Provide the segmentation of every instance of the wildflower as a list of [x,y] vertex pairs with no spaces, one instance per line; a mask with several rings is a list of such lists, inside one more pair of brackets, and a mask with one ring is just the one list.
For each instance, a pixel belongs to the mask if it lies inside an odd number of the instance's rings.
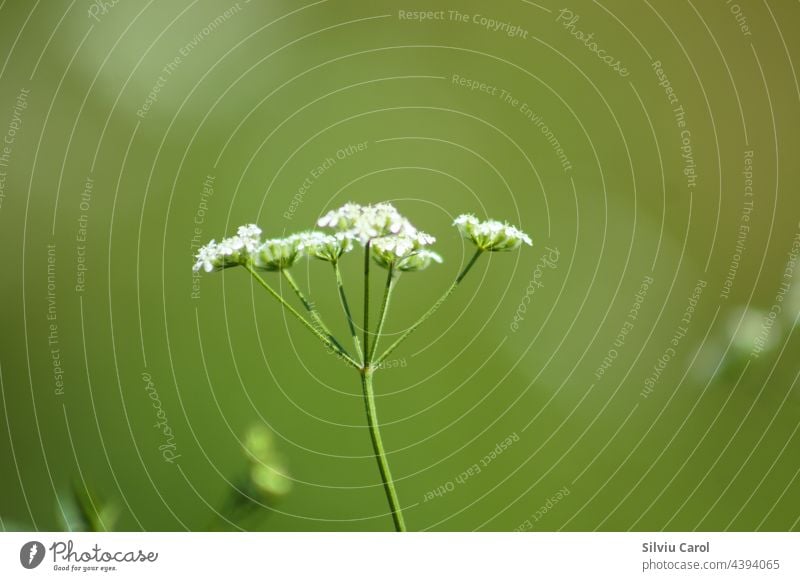
[[353,247],[353,237],[345,232],[338,232],[332,235],[325,234],[321,232],[309,232],[302,235],[299,245],[299,250],[304,252],[309,255],[325,261],[334,263],[344,254],[351,251]]
[[[241,226],[236,235],[218,242],[213,240],[197,252],[194,270],[210,271],[243,263],[261,286],[341,360],[357,370],[363,393],[371,439],[395,529],[404,532],[405,525],[400,504],[393,484],[376,417],[373,378],[375,370],[386,366],[387,357],[422,324],[436,313],[439,307],[456,289],[484,251],[505,251],[532,244],[530,237],[513,226],[493,220],[482,221],[470,214],[460,215],[454,222],[463,236],[477,245],[479,250],[463,268],[441,298],[381,352],[377,350],[384,328],[394,286],[393,282],[397,273],[419,271],[444,260],[429,247],[437,241],[433,236],[418,230],[389,203],[363,205],[348,203],[321,216],[317,223],[319,227],[333,229],[332,233],[309,231],[261,241],[261,229],[253,224]],[[287,269],[305,255],[332,263],[342,309],[353,341],[355,356],[349,353],[325,324],[313,301],[308,299]],[[258,497],[270,503],[289,492],[292,484],[283,459],[274,446],[271,432],[261,428],[249,433],[245,446],[250,458],[245,489],[246,497]],[[341,257],[352,250],[356,241],[364,246],[363,341],[350,308],[338,262]],[[377,324],[372,328],[370,322],[370,265],[372,260],[389,270]],[[255,268],[270,271],[280,271],[310,316],[304,316],[256,272]]]
[[302,256],[300,245],[304,235],[299,234],[295,234],[285,238],[269,239],[265,241],[257,248],[253,257],[253,264],[255,268],[270,271],[277,271],[289,268]]
[[196,261],[193,268],[196,273],[202,269],[206,272],[210,272],[242,264],[247,259],[247,253],[242,251],[244,244],[238,237],[233,237],[224,239],[218,243],[214,240],[199,249],[196,255]]
[[318,220],[318,226],[322,227],[326,227],[344,230],[351,228],[355,221],[361,214],[362,206],[352,203],[348,203],[338,209],[330,211],[324,216]]
[[328,227],[337,229],[364,244],[373,239],[393,235],[400,235],[413,236],[417,234],[417,229],[390,204],[384,203],[362,206],[351,202],[338,209],[330,211],[317,222],[320,227]]
[[432,262],[441,263],[443,262],[442,257],[437,253],[433,251],[425,249],[422,249],[398,262],[397,267],[400,270],[406,272],[411,272],[423,270],[429,266]]
[[[400,267],[400,265],[422,251],[424,247],[435,242],[435,238],[423,232],[417,232],[412,235],[394,235],[386,236],[374,239],[372,243],[372,250],[373,258],[382,266],[387,268],[393,265]],[[426,262],[430,265],[430,256]]]
[[206,272],[211,272],[216,269],[222,269],[246,263],[249,259],[251,254],[257,249],[260,244],[261,229],[254,224],[239,226],[236,236],[226,238],[217,243],[214,239],[199,249],[196,255],[196,261],[192,268],[196,272],[202,270]]
[[253,253],[260,244],[261,229],[256,224],[249,224],[238,227],[237,236],[248,253]]
[[479,249],[487,251],[506,251],[515,249],[524,244],[533,245],[529,236],[515,227],[508,224],[493,220],[481,221],[472,214],[462,214],[455,219],[454,224],[459,230],[464,238],[471,240]]
[[193,271],[198,273],[201,269],[207,272],[212,272],[216,266],[215,263],[217,259],[217,248],[215,240],[212,239],[209,243],[201,247],[196,254],[196,261],[193,267]]

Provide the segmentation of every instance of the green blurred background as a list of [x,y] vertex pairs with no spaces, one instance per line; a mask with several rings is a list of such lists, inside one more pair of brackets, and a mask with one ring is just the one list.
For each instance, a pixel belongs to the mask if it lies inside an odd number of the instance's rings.
[[[241,438],[252,425],[269,426],[293,481],[291,493],[229,528],[268,530],[390,530],[391,521],[371,450],[357,374],[332,358],[239,269],[192,279],[193,236],[220,239],[242,223],[257,222],[269,236],[309,228],[322,213],[347,201],[391,201],[419,227],[436,235],[445,264],[401,277],[386,330],[404,330],[445,290],[471,252],[450,223],[461,211],[511,221],[532,235],[535,247],[482,260],[453,298],[395,354],[394,366],[376,375],[378,416],[410,530],[796,530],[800,528],[798,342],[794,329],[800,285],[790,254],[799,229],[800,91],[794,66],[800,56],[800,7],[794,2],[549,2],[442,3],[238,1],[114,2],[5,0],[0,5],[0,130],[6,138],[0,186],[1,329],[0,510],[4,528],[52,529],[62,527],[58,499],[73,486],[119,508],[116,530],[207,530],[247,465]],[[324,263],[304,262],[295,270],[328,321],[345,334],[332,274]],[[360,305],[360,259],[356,253],[343,263],[351,301]],[[168,462],[152,393],[156,394],[173,435]],[[682,322],[698,281],[706,282],[688,326]],[[414,22],[404,15],[415,10],[440,10],[441,19]],[[622,62],[625,77],[600,60],[593,47]],[[658,61],[678,101],[671,104],[655,66]],[[486,84],[484,91],[454,82],[454,76]],[[513,443],[488,461],[480,462],[508,437]],[[363,150],[335,157],[338,151],[361,142]],[[674,108],[681,106],[687,126],[679,128]],[[743,174],[749,150],[753,175]],[[458,477],[477,463],[481,473]]]

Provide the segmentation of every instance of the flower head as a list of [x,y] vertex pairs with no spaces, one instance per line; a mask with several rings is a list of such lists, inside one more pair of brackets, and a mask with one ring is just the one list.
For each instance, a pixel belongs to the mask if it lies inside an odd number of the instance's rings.
[[263,242],[256,250],[253,257],[253,266],[258,269],[270,271],[278,271],[291,267],[302,255],[300,246],[305,234],[294,234],[284,238],[269,239]]
[[337,229],[364,244],[373,239],[393,235],[403,235],[412,236],[417,233],[417,229],[390,204],[384,203],[364,206],[352,203],[348,203],[338,209],[330,211],[317,222],[320,227],[328,227]]
[[201,269],[207,272],[211,272],[216,268],[217,252],[217,246],[215,240],[212,239],[209,243],[201,247],[198,251],[195,257],[196,261],[193,267],[193,271],[198,273]]
[[253,223],[239,227],[235,236],[225,238],[218,243],[213,239],[207,244],[199,249],[196,255],[196,261],[192,268],[196,272],[202,270],[206,272],[222,269],[243,264],[247,262],[260,244],[261,229]]
[[249,224],[238,227],[237,236],[246,250],[252,254],[260,244],[260,238],[262,231],[256,224]]
[[531,238],[526,234],[515,227],[508,224],[493,220],[481,221],[472,214],[462,214],[455,219],[454,224],[459,230],[464,238],[471,240],[479,249],[487,251],[506,251],[516,249],[524,243],[532,247]]
[[[423,232],[418,231],[412,235],[405,234],[384,236],[373,240],[371,246],[373,258],[382,266],[386,268],[394,266],[401,270],[421,270],[423,263],[425,267],[429,265],[434,254],[440,263],[442,258],[437,254],[423,248],[435,242],[435,238]],[[417,260],[411,259],[423,252],[423,257]]]
[[237,237],[223,239],[218,244],[214,239],[199,249],[196,255],[196,261],[192,268],[196,273],[202,269],[206,272],[210,272],[242,264],[246,259],[247,253],[242,251],[244,246],[241,240]]
[[396,267],[400,270],[406,272],[411,272],[423,270],[432,264],[432,262],[441,263],[443,262],[442,257],[436,252],[426,249],[422,249],[399,261]]
[[299,245],[299,250],[304,252],[309,255],[328,262],[335,263],[344,254],[351,251],[353,247],[353,237],[346,232],[338,232],[332,235],[326,234],[321,232],[314,231],[303,234]]

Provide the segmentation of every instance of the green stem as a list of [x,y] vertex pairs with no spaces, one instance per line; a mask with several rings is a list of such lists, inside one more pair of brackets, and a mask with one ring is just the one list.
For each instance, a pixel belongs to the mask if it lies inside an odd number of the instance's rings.
[[311,316],[312,319],[336,347],[339,353],[349,355],[346,350],[336,338],[322,320],[312,301],[309,300],[302,292],[292,275],[285,269],[280,270],[284,277]]
[[390,300],[392,291],[394,287],[395,274],[394,265],[389,265],[388,274],[385,288],[377,327],[371,350],[366,360],[368,365],[372,363],[372,360],[377,350],[378,343],[380,339],[384,325],[388,309],[388,305]]
[[396,532],[402,532],[406,530],[402,512],[392,478],[380,434],[377,418],[373,391],[372,370],[362,370],[362,384],[369,427],[373,448],[383,483],[384,488],[391,510]]
[[356,352],[363,364],[364,361],[364,354],[363,354],[355,325],[346,295],[338,261],[334,261],[333,266],[341,302],[347,321],[348,325],[354,344]]
[[368,240],[365,246],[364,259],[364,288],[363,321],[363,348],[365,367],[368,363],[367,357],[370,352],[369,345],[369,296],[370,286],[369,282],[370,274],[370,260],[371,240]]
[[[338,350],[331,340],[320,332],[299,313],[257,273],[251,265],[248,264],[244,266],[259,283],[264,288],[275,298],[295,317],[327,346],[334,351]],[[343,360],[357,369],[361,369],[361,365],[350,357],[345,353],[338,353]]]
[[373,362],[374,366],[380,365],[398,346],[426,320],[438,310],[438,309],[455,290],[473,266],[477,260],[484,251],[479,248],[449,288],[425,314],[410,327]]

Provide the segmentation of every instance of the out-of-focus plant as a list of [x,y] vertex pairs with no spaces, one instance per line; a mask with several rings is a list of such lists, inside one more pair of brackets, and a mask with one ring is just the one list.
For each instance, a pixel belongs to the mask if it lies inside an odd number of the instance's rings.
[[[98,497],[84,484],[75,482],[68,488],[58,494],[53,508],[58,524],[57,530],[71,532],[100,532],[113,531],[118,521],[120,514],[120,508],[116,502],[103,500]],[[1,518],[2,526],[1,531],[30,531],[36,528],[30,523]]]
[[222,524],[238,526],[253,517],[261,517],[263,513],[262,508],[272,508],[292,491],[292,481],[289,474],[287,462],[277,446],[274,435],[270,429],[262,425],[258,424],[250,427],[243,437],[242,446],[248,464],[236,480],[216,517]]
[[734,381],[747,363],[763,363],[771,360],[792,331],[800,306],[800,292],[790,292],[780,304],[776,303],[781,308],[767,310],[756,307],[738,307],[729,312],[719,329],[711,335],[697,348],[692,373],[696,381],[704,382],[721,379]]
[[[285,458],[278,448],[273,433],[265,426],[253,425],[245,433],[242,444],[246,464],[224,502],[215,511],[214,521],[208,525],[209,529],[237,527],[253,517],[263,517],[262,508],[274,506],[290,493],[292,484]],[[59,493],[54,508],[58,524],[57,530],[72,532],[109,532],[115,530],[121,514],[118,502],[102,500],[83,484],[75,482],[67,489]],[[35,528],[32,524],[0,517],[0,531],[29,531]]]
[[113,531],[120,514],[119,506],[114,502],[103,502],[85,486],[73,484],[68,492],[59,494],[58,500],[59,510],[57,511],[60,523],[65,531],[85,532],[106,531]]

